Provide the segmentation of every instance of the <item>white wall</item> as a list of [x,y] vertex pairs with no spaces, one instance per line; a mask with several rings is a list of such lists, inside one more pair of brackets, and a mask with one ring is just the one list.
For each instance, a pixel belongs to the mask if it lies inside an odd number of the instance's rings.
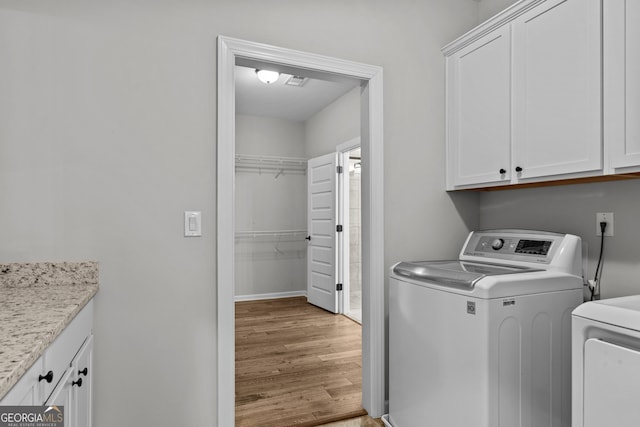
[[602,297],[606,298],[640,293],[640,228],[638,224],[640,216],[640,181],[632,181],[582,184],[565,186],[487,192],[482,194],[480,226],[484,228],[500,228],[504,227],[536,229],[575,234],[582,237],[587,246],[588,270],[587,277],[592,280],[595,271],[600,245],[600,238],[596,236],[596,212],[614,212],[614,236],[605,238],[604,268],[602,278]]
[[[255,231],[306,230],[306,212],[307,178],[304,172],[292,171],[267,171],[242,169],[236,171],[235,194],[236,202],[235,215],[235,231]],[[266,236],[262,237],[236,239],[235,246],[235,296],[243,296],[306,291],[306,253],[307,243],[303,236],[286,236],[282,237]],[[241,154],[305,158],[304,123],[294,121],[236,114],[236,153]]]
[[305,127],[303,122],[265,117],[245,115],[236,115],[236,154],[243,154],[290,157],[306,158]]
[[[215,261],[216,91],[216,36],[220,34],[382,66],[384,71],[385,201],[385,265],[403,259],[433,259],[454,256],[468,229],[477,226],[476,195],[447,195],[444,190],[444,61],[439,49],[477,23],[477,3],[473,0],[394,1],[372,0],[298,2],[241,0],[111,0],[66,0],[48,1],[0,0],[0,197],[0,262],[91,259],[99,261],[101,288],[96,298],[95,427],[214,425],[216,410],[216,270]],[[203,211],[203,237],[183,238],[182,211]]]
[[478,24],[490,18],[518,1],[519,0],[479,0],[478,5]]
[[331,152],[335,152],[337,145],[348,141],[360,136],[360,88],[356,87],[339,98],[322,110],[310,118],[305,123],[305,140],[308,158],[311,158],[327,154]]

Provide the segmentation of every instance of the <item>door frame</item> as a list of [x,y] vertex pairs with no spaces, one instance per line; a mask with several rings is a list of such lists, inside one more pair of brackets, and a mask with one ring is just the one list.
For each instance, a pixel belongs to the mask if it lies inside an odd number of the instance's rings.
[[343,173],[338,175],[338,223],[343,225],[344,232],[339,235],[337,247],[339,259],[338,262],[338,279],[343,285],[343,292],[339,299],[339,312],[346,315],[350,312],[350,293],[351,289],[350,274],[350,212],[349,214],[350,204],[349,161],[349,153],[354,150],[360,147],[360,137],[357,137],[336,146],[336,151],[338,155],[338,163],[343,169]]
[[383,73],[381,67],[349,61],[222,36],[218,36],[217,98],[217,214],[216,223],[217,245],[216,249],[217,307],[217,421],[220,426],[235,425],[235,317],[234,294],[234,234],[235,140],[235,66],[237,60],[250,60],[269,62],[284,66],[355,78],[361,81],[361,143],[363,168],[362,183],[362,212],[363,312],[362,335],[363,354],[362,379],[362,405],[372,417],[379,417],[385,413],[385,384],[384,253],[383,152]]

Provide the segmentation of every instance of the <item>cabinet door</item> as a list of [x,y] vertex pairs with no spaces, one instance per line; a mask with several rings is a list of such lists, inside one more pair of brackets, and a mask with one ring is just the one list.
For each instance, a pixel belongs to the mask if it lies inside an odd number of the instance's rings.
[[32,366],[0,401],[1,406],[9,405],[14,406],[25,406],[40,405],[43,403],[41,382],[46,380],[44,379],[40,380],[40,376],[43,375],[43,358],[39,358]]
[[513,76],[514,126],[513,167],[521,170],[517,175],[518,180],[537,177],[598,171],[602,169],[601,98],[601,0],[550,0],[526,12],[514,21]]
[[604,101],[605,109],[604,113],[605,121],[605,145],[610,151],[610,164],[614,172],[622,172],[615,169],[640,166],[640,97],[640,25],[640,3],[636,0],[613,0],[604,2],[604,71],[605,97]]
[[75,359],[72,365],[73,373],[75,378],[74,395],[73,395],[75,407],[76,425],[79,427],[92,427],[92,396],[93,360],[93,334],[85,342]]
[[45,404],[48,406],[64,406],[64,427],[74,427],[78,425],[75,422],[76,415],[75,414],[75,407],[73,403],[73,384],[72,371],[70,368],[65,371],[53,392]]
[[447,188],[452,189],[458,186],[477,184],[508,183],[510,178],[510,45],[510,26],[505,26],[481,38],[447,58],[447,118],[448,122],[447,147]]

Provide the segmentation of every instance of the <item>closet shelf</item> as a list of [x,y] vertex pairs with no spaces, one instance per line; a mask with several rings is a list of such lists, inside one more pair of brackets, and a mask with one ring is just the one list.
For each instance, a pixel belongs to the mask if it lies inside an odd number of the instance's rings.
[[306,173],[307,165],[307,160],[303,158],[269,156],[247,155],[237,154],[235,157],[236,170],[240,170],[277,171],[279,175],[285,172],[301,172]]
[[278,238],[285,237],[290,238],[307,237],[307,230],[297,229],[299,230],[280,230],[258,231],[236,231],[235,234],[236,239],[245,239],[268,238]]

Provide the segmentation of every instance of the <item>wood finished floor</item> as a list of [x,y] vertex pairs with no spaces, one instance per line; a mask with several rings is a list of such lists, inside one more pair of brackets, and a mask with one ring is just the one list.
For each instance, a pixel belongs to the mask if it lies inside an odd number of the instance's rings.
[[[236,302],[236,427],[254,427],[315,426],[366,415],[361,406],[361,326],[343,315],[334,315],[307,303],[304,297],[271,300]],[[362,424],[346,424],[369,426],[371,418],[367,417]]]
[[361,417],[340,421],[332,423],[324,424],[320,427],[381,427],[385,427],[383,422],[380,418],[375,419],[368,416]]

